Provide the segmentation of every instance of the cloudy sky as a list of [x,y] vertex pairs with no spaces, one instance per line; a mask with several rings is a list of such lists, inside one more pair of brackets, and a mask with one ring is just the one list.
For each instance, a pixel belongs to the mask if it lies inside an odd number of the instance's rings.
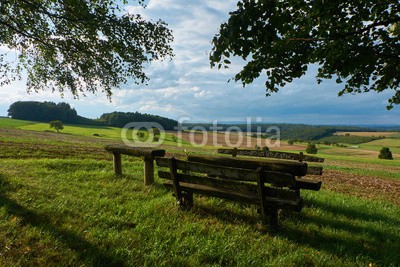
[[116,111],[136,111],[164,116],[175,119],[186,117],[193,121],[246,121],[247,117],[262,118],[262,122],[321,124],[400,124],[400,107],[396,107],[391,111],[386,110],[387,100],[390,96],[387,92],[378,94],[377,93],[337,96],[341,87],[328,80],[317,86],[315,77],[316,67],[311,65],[306,76],[296,80],[270,97],[265,97],[264,77],[243,88],[241,84],[227,81],[240,69],[239,65],[223,70],[211,69],[208,59],[212,38],[218,31],[220,24],[227,20],[229,11],[235,10],[236,0],[217,1],[213,0],[150,0],[146,8],[131,6],[125,7],[128,12],[140,13],[147,18],[155,20],[161,19],[167,22],[174,35],[173,49],[176,56],[170,61],[152,63],[146,70],[150,80],[147,86],[130,84],[122,85],[120,90],[115,90],[111,103],[100,93],[83,97],[78,100],[67,94],[62,98],[57,94],[48,91],[26,94],[24,81],[0,87],[0,116],[6,116],[9,105],[14,102],[31,100],[40,101],[69,102],[83,117],[98,118],[102,113]]

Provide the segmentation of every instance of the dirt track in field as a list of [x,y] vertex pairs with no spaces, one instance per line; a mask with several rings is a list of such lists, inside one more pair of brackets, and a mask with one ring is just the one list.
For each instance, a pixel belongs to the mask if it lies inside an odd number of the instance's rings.
[[179,134],[175,132],[169,132],[179,137],[188,142],[193,143],[197,146],[204,144],[205,146],[224,147],[232,147],[254,149],[256,145],[261,147],[268,146],[272,150],[291,150],[298,151],[305,150],[305,146],[301,145],[289,145],[285,142],[279,142],[268,139],[262,138],[256,138],[242,135],[234,133],[227,134],[223,133],[217,133],[209,132],[205,133],[197,132],[183,132],[180,137]]

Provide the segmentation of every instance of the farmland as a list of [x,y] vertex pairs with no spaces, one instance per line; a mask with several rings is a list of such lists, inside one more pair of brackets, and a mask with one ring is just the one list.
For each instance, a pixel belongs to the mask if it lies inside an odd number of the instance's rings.
[[[255,208],[217,199],[195,196],[195,207],[189,212],[182,212],[175,204],[170,192],[165,189],[158,178],[153,186],[143,186],[143,161],[132,157],[123,157],[124,176],[115,178],[112,168],[112,157],[103,148],[105,144],[121,144],[121,128],[110,127],[65,125],[63,132],[49,131],[48,124],[4,119],[0,119],[0,266],[70,265],[91,266],[254,266],[323,266],[327,265],[354,266],[396,266],[400,261],[400,170],[400,139],[389,137],[362,144],[358,148],[318,145],[318,156],[326,158],[322,177],[309,177],[323,180],[323,189],[318,192],[304,192],[305,207],[301,213],[281,214],[281,230],[276,232],[262,226]],[[188,133],[178,141],[174,132],[168,132],[161,147],[166,149],[168,156],[184,157],[188,154],[214,155],[217,149],[208,142],[205,147],[190,147],[190,137]],[[388,146],[393,152],[394,160],[381,160],[377,157],[381,146]],[[282,146],[272,150],[297,151],[304,150],[306,143],[298,143],[290,147],[285,141],[281,141]],[[223,144],[224,137],[220,136],[218,142]],[[235,141],[238,136],[231,136],[231,142]]]

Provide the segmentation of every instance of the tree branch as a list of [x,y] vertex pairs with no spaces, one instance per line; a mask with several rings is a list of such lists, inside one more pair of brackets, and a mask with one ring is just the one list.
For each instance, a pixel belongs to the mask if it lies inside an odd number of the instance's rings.
[[400,17],[398,18],[393,19],[386,21],[373,23],[368,25],[365,27],[356,31],[349,32],[345,33],[340,33],[336,35],[329,38],[307,38],[297,37],[289,38],[286,40],[293,41],[314,42],[322,41],[333,40],[340,38],[346,37],[359,34],[369,30],[376,27],[383,26],[388,26],[388,25],[400,22]]
[[373,23],[368,25],[364,28],[360,29],[361,30],[345,33],[341,35],[343,36],[347,36],[359,34],[369,30],[376,27],[383,26],[387,26],[395,23],[400,22],[400,17],[386,21]]

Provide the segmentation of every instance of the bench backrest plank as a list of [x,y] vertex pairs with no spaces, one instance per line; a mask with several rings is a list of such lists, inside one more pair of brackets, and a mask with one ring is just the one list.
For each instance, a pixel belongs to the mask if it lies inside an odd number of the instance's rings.
[[[214,176],[231,180],[242,181],[257,182],[260,175],[257,170],[253,170],[236,168],[217,165],[205,164],[204,163],[190,162],[179,160],[175,160],[177,170],[184,172],[193,172],[205,174],[210,176]],[[267,183],[278,184],[281,186],[291,186],[296,184],[295,179],[293,175],[286,173],[270,171],[266,171],[262,170],[261,173],[265,182]],[[156,164],[160,167],[170,167],[170,163],[171,159],[165,158],[156,157]]]
[[188,156],[188,161],[201,163],[218,165],[218,164],[226,166],[239,168],[244,169],[250,169],[255,170],[258,168],[263,167],[263,170],[267,171],[271,171],[282,172],[291,174],[295,176],[305,176],[308,171],[308,167],[307,163],[302,162],[298,162],[275,160],[257,160],[241,158],[226,157],[204,156]]
[[[177,174],[177,178],[178,178],[180,182],[195,184],[199,184],[204,185],[217,187],[226,190],[231,190],[235,192],[241,192],[248,195],[254,195],[257,199],[257,185],[255,184],[233,181],[229,181],[228,183],[226,179],[213,178],[211,177],[193,175],[189,174]],[[295,201],[298,197],[298,193],[294,190],[289,190],[273,187],[265,187],[268,196],[281,197],[286,199]],[[164,171],[159,171],[158,173],[160,178],[172,180],[170,172]]]

